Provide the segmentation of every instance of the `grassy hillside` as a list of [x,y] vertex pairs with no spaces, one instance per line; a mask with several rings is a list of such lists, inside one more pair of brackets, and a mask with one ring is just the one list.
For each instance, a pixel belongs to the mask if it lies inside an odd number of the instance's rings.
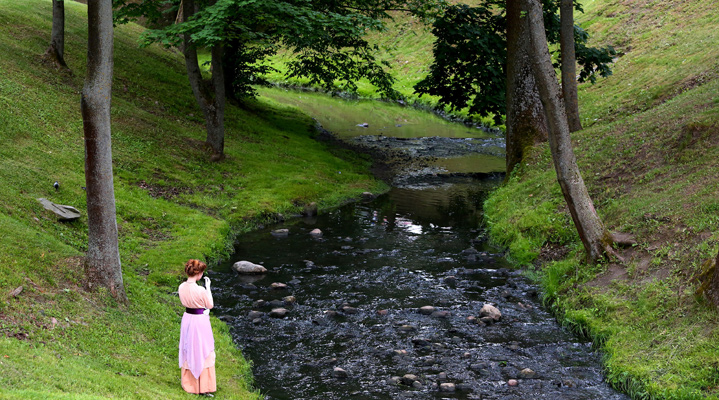
[[605,352],[608,380],[637,398],[694,399],[719,397],[719,312],[696,293],[703,262],[716,256],[719,246],[719,85],[717,78],[719,53],[719,6],[713,2],[593,0],[584,2],[586,14],[578,18],[599,45],[611,44],[624,53],[614,64],[614,75],[593,85],[580,85],[580,109],[585,129],[573,135],[578,161],[599,214],[610,229],[634,234],[639,244],[619,252],[627,261],[586,265],[581,260],[583,250],[564,205],[547,146],[540,146],[505,186],[493,194],[485,206],[492,238],[508,247],[514,260],[529,267],[545,288],[547,301],[555,308],[562,323],[594,337]]
[[[0,241],[0,397],[21,399],[188,398],[180,387],[176,355],[182,309],[174,292],[182,279],[182,264],[189,258],[201,258],[211,262],[228,255],[234,235],[273,218],[276,213],[294,214],[312,200],[327,208],[365,191],[385,188],[366,173],[369,161],[313,140],[312,120],[294,110],[260,100],[241,110],[230,106],[227,112],[226,161],[210,164],[204,142],[204,123],[186,79],[181,55],[158,48],[138,49],[136,40],[142,28],[133,25],[116,28],[113,100],[113,148],[120,247],[125,283],[130,302],[127,308],[116,305],[107,294],[83,291],[82,258],[87,245],[87,219],[61,224],[35,200],[41,197],[85,211],[84,158],[80,97],[84,76],[86,51],[86,8],[80,3],[66,2],[66,59],[73,73],[60,71],[41,57],[50,40],[51,0],[0,1]],[[260,397],[250,389],[250,368],[232,342],[226,325],[213,318],[218,360],[219,398],[253,399]],[[22,285],[22,292],[15,298],[9,293]],[[55,180],[60,182],[59,192],[52,188]]]

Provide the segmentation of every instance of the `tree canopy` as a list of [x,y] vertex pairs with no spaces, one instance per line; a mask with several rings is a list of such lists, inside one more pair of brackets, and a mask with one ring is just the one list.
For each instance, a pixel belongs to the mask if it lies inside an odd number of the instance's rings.
[[[432,31],[436,38],[433,49],[434,59],[427,77],[414,86],[417,93],[438,96],[440,105],[445,105],[453,109],[467,108],[470,115],[493,116],[496,123],[500,123],[506,112],[505,92],[506,88],[506,24],[505,1],[486,0],[475,8],[464,4],[448,6],[434,21]],[[575,41],[577,60],[581,68],[579,78],[580,82],[589,81],[594,82],[597,75],[606,76],[611,74],[609,64],[616,53],[612,47],[596,48],[587,46],[589,36],[587,32],[575,25]],[[557,14],[559,0],[544,0],[544,19],[547,39],[550,44],[559,44],[560,21]],[[561,60],[558,49],[553,52],[556,68]],[[575,10],[582,11],[581,6],[575,2]]]
[[[288,0],[280,1],[258,0],[197,1],[199,10],[185,21],[177,17],[176,23],[149,30],[144,37],[145,44],[158,43],[168,46],[179,46],[183,34],[190,34],[193,44],[198,47],[210,47],[220,44],[226,46],[226,59],[231,61],[233,81],[240,93],[252,95],[253,91],[248,85],[264,82],[261,75],[271,68],[260,63],[283,47],[296,55],[288,65],[288,77],[307,77],[312,85],[319,85],[328,90],[357,91],[356,81],[366,77],[385,97],[396,97],[397,93],[392,87],[394,80],[385,63],[374,57],[379,48],[365,40],[367,32],[384,30],[389,11],[402,10],[421,16],[427,15],[445,2],[441,0],[413,0],[409,1],[389,0]],[[160,21],[166,14],[177,15],[181,0],[144,0],[134,3],[116,0],[116,21],[121,23],[143,16],[152,22]]]

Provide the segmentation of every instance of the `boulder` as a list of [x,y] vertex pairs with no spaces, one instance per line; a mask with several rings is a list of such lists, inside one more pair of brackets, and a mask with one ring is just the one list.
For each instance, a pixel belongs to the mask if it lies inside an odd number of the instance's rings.
[[501,318],[501,312],[495,307],[489,304],[485,304],[481,309],[479,314],[480,318],[485,317],[489,317],[493,319],[495,321],[499,321]]
[[521,370],[519,374],[521,378],[526,379],[531,379],[535,378],[536,374],[536,372],[529,368],[523,368],[525,369]]
[[275,318],[284,318],[287,314],[289,312],[287,309],[283,308],[275,308],[270,311],[269,316]]
[[39,201],[45,209],[50,211],[54,213],[58,216],[58,220],[63,221],[70,221],[78,219],[81,217],[80,211],[73,207],[68,205],[62,205],[56,204],[44,198],[38,198],[37,201]]
[[248,261],[239,261],[234,263],[232,267],[233,270],[240,274],[263,274],[267,272],[266,268],[260,265],[252,263]]
[[419,313],[425,315],[429,315],[435,312],[435,308],[433,306],[427,305],[428,306],[423,306],[419,308]]
[[334,367],[333,370],[333,377],[337,378],[338,379],[344,379],[348,378],[348,374],[346,370],[343,369],[338,367]]
[[441,383],[439,387],[439,391],[442,392],[454,392],[456,389],[456,387],[454,383],[451,383],[447,382],[445,383]]
[[417,382],[419,378],[416,375],[412,374],[406,374],[401,378],[400,382],[405,385],[410,386],[412,386],[414,382]]

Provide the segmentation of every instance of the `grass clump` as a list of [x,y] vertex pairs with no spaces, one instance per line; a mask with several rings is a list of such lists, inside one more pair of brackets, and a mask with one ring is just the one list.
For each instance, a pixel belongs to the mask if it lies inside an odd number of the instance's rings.
[[[41,197],[85,211],[83,136],[79,102],[84,77],[87,27],[85,5],[67,1],[65,59],[73,73],[57,69],[42,56],[49,42],[52,11],[50,0],[0,1],[0,131],[0,231],[0,266],[0,385],[3,398],[83,399],[116,398],[179,399],[188,397],[180,387],[177,348],[182,309],[174,292],[182,279],[182,264],[191,257],[213,262],[228,257],[237,234],[274,219],[277,213],[293,215],[313,200],[322,208],[333,207],[366,191],[380,192],[386,188],[367,173],[370,160],[314,140],[313,120],[294,109],[258,99],[242,108],[228,107],[226,118],[226,160],[220,163],[209,162],[210,151],[204,146],[204,122],[187,82],[181,55],[158,47],[139,49],[137,44],[142,28],[133,24],[115,28],[115,67],[112,105],[114,177],[121,258],[129,306],[118,306],[108,293],[84,291],[83,258],[87,241],[87,219],[61,224],[35,200]],[[233,343],[226,325],[214,318],[219,398],[254,399],[262,397],[251,388],[251,368]],[[22,292],[15,298],[8,294],[22,285]],[[53,189],[53,181],[60,182],[60,190]]]

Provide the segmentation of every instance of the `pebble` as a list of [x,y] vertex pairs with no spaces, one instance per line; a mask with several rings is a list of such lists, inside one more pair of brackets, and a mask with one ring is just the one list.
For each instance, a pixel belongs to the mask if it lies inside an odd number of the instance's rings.
[[518,386],[518,381],[515,379],[509,379],[507,382],[508,386],[510,386],[515,387],[513,386]]
[[495,307],[490,304],[485,304],[481,309],[479,314],[480,318],[485,317],[489,317],[493,319],[495,321],[499,321],[501,318],[501,312]]
[[429,315],[435,312],[435,307],[431,306],[427,305],[429,306],[424,306],[419,308],[419,313],[425,315]]
[[283,301],[288,304],[292,304],[296,302],[296,300],[295,296],[287,296],[283,298]]
[[272,236],[279,237],[287,237],[289,234],[289,230],[287,229],[278,229],[271,232]]
[[287,309],[283,308],[275,308],[273,309],[272,309],[270,313],[269,312],[270,317],[277,318],[283,318],[287,315],[288,311]]
[[388,310],[384,309],[380,310],[378,310],[377,313],[379,315],[384,316],[388,315]]
[[531,379],[535,377],[536,376],[536,372],[531,369],[527,368],[524,368],[524,369],[520,371],[520,377],[524,379]]
[[268,305],[273,308],[279,308],[283,306],[284,306],[284,301],[276,299],[269,302]]
[[333,377],[337,378],[338,379],[345,379],[349,376],[346,370],[343,369],[338,367],[334,367],[333,370]]
[[259,319],[257,318],[262,318],[265,314],[264,312],[258,311],[251,311],[248,313],[248,317],[252,320]]
[[447,311],[433,311],[435,312],[431,313],[431,316],[435,318],[448,318],[450,315],[451,317],[451,312]]
[[277,290],[282,290],[287,289],[287,285],[283,283],[275,282],[270,285],[271,290],[272,289]]
[[359,312],[357,308],[350,306],[344,306],[340,309],[346,314],[356,314]]
[[405,374],[401,379],[401,383],[402,383],[408,386],[413,386],[414,382],[418,382],[418,378],[416,375],[412,374]]
[[406,324],[398,327],[399,330],[403,332],[409,332],[416,331],[417,329],[415,326]]
[[451,383],[447,382],[445,383],[441,383],[439,386],[439,390],[442,392],[454,392],[456,389],[456,387],[454,383]]

